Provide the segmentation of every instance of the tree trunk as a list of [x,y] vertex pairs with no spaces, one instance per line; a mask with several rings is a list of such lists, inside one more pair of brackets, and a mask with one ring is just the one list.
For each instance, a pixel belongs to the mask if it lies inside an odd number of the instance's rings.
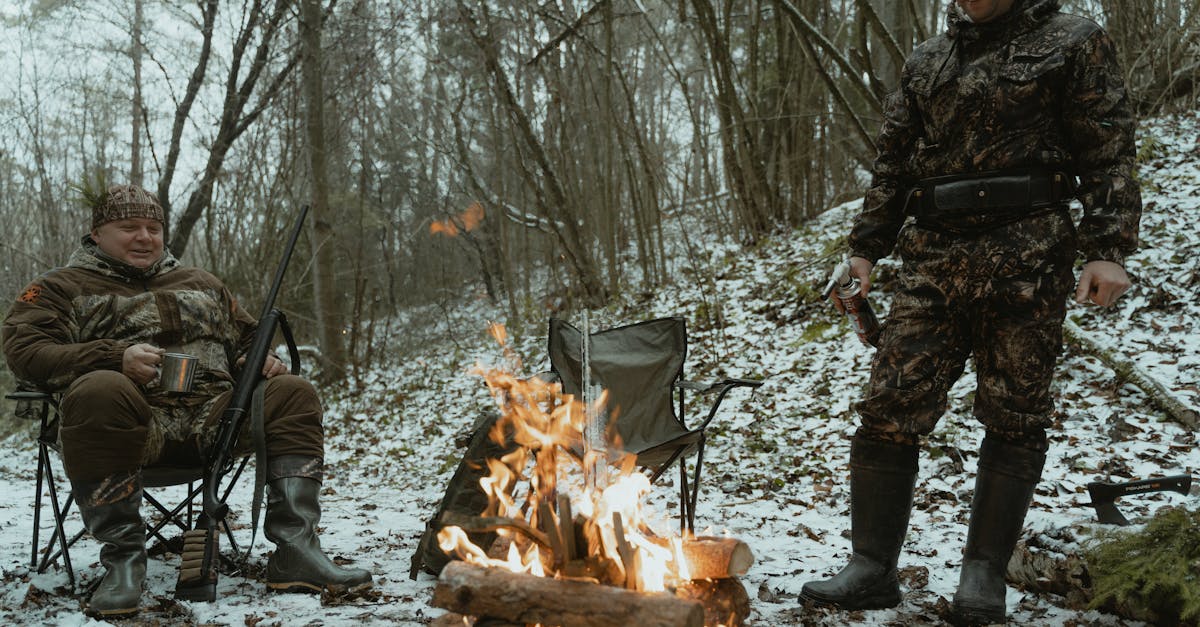
[[322,13],[319,0],[302,0],[300,4],[301,14],[299,22],[302,47],[302,77],[306,115],[305,122],[310,169],[314,231],[311,241],[315,260],[313,267],[314,308],[318,324],[319,342],[323,357],[322,372],[325,379],[336,380],[343,376],[346,359],[339,303],[341,299],[336,289],[336,261],[337,239],[333,224],[336,219],[329,204],[325,140],[322,72],[323,58],[321,47]]
[[571,209],[578,204],[570,201],[559,176],[537,135],[528,116],[517,101],[507,74],[501,64],[485,5],[481,5],[483,12],[482,25],[461,0],[457,8],[466,23],[468,33],[483,57],[485,68],[490,76],[501,104],[515,128],[517,137],[531,156],[542,181],[536,181],[534,173],[522,168],[528,184],[535,194],[540,211],[552,221],[563,251],[590,306],[599,308],[607,302],[607,293],[601,279],[584,231],[580,227],[578,217]]
[[131,31],[131,42],[130,53],[133,69],[133,86],[131,119],[131,152],[129,182],[134,185],[143,186],[141,143],[143,112],[143,101],[141,88],[142,80],[142,67],[143,47],[141,42],[143,26],[143,0],[134,0],[134,16]]

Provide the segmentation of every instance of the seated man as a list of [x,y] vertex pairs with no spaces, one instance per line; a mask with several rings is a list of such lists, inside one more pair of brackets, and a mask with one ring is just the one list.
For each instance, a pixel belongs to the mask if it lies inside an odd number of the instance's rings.
[[[140,515],[142,467],[150,465],[199,465],[215,437],[216,425],[231,396],[233,369],[253,338],[256,321],[241,309],[221,281],[201,269],[184,267],[163,246],[164,213],[156,197],[139,187],[116,185],[93,201],[91,230],[65,267],[53,270],[31,282],[3,321],[3,351],[16,377],[62,393],[60,434],[64,466],[86,527],[102,545],[99,558],[107,571],[89,601],[89,613],[110,617],[137,612],[146,570],[145,529]],[[372,583],[369,571],[337,567],[322,551],[315,531],[320,517],[318,498],[323,468],[322,407],[314,389],[307,381],[287,373],[284,364],[272,356],[267,359],[264,412],[268,494],[263,533],[277,546],[266,567],[267,585],[276,590],[319,590],[327,586],[351,588]],[[167,393],[157,385],[157,367],[166,351],[190,353],[200,358],[191,393]]]

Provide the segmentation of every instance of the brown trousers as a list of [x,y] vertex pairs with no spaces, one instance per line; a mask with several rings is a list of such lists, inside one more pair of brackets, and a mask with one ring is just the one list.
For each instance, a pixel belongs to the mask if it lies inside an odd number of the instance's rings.
[[[110,476],[135,472],[143,466],[199,466],[215,435],[216,426],[233,393],[228,391],[200,405],[190,408],[172,408],[152,407],[136,384],[118,371],[98,370],[80,377],[69,386],[61,401],[62,423],[60,429],[64,466],[71,481],[99,481]],[[322,406],[315,390],[305,379],[291,375],[279,375],[267,380],[264,395],[264,430],[268,459],[288,454],[323,459]],[[164,436],[164,430],[159,423],[168,411],[178,418],[178,412],[192,412],[194,427],[187,436]],[[237,454],[242,455],[250,452],[252,445],[247,419],[238,441]]]

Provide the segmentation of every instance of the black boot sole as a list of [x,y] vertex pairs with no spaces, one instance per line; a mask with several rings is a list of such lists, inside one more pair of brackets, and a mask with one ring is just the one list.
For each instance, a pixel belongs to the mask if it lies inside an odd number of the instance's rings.
[[889,592],[857,599],[853,601],[845,601],[823,595],[803,588],[799,600],[818,606],[834,608],[847,611],[889,609],[898,606],[903,600],[902,594]]
[[103,619],[119,619],[132,617],[137,615],[140,611],[140,607],[136,606],[131,608],[123,608],[103,610],[88,609],[85,614],[94,618]]
[[1004,609],[999,610],[967,607],[952,603],[950,621],[954,625],[962,627],[1001,624],[1006,624],[1008,618]]
[[333,594],[356,593],[373,588],[373,582],[366,582],[349,586],[342,584],[315,584],[303,581],[288,581],[286,582],[267,582],[268,588],[274,592],[281,593],[300,593],[319,594],[327,590]]

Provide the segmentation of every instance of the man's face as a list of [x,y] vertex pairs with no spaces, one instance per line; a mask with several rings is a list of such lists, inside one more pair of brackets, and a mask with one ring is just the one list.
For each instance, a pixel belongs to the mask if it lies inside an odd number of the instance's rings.
[[974,23],[978,24],[988,22],[997,18],[1008,12],[1012,5],[1014,0],[956,0],[957,4],[970,19]]
[[91,231],[91,237],[104,253],[131,266],[141,269],[149,268],[162,257],[164,249],[162,224],[156,220],[147,218],[127,218],[103,224]]

